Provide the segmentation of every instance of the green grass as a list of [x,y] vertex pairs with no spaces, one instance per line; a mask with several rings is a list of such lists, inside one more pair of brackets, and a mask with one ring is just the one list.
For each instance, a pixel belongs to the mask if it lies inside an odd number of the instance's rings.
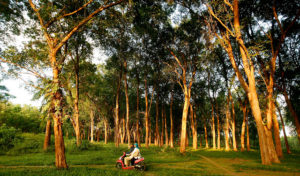
[[[254,150],[249,152],[237,152],[231,151],[227,152],[223,150],[202,149],[196,150],[189,148],[185,154],[180,154],[178,148],[160,147],[151,146],[147,149],[142,146],[141,151],[142,155],[145,159],[147,169],[145,172],[122,170],[115,169],[115,162],[122,153],[127,150],[127,145],[122,145],[118,148],[115,148],[113,143],[105,144],[101,142],[92,144],[84,140],[82,147],[76,147],[74,139],[66,140],[66,157],[69,168],[68,170],[57,170],[54,166],[54,151],[53,144],[47,152],[42,151],[43,135],[25,134],[23,144],[12,149],[4,155],[0,155],[0,175],[24,176],[29,175],[58,175],[62,176],[67,175],[74,175],[78,176],[83,175],[231,175],[228,173],[242,173],[246,176],[249,171],[258,175],[265,175],[267,171],[271,175],[278,172],[282,172],[286,174],[300,174],[299,164],[300,162],[300,153],[295,152],[290,155],[285,155],[280,164],[274,164],[270,166],[265,166],[261,165],[260,156],[259,152]],[[218,164],[220,168],[206,161],[203,156]]]

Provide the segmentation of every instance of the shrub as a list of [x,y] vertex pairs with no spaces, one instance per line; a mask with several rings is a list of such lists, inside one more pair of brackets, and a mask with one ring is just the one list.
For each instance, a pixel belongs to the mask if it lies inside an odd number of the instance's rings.
[[0,148],[2,151],[6,151],[13,147],[17,141],[20,141],[21,137],[19,135],[19,131],[13,127],[9,127],[5,125],[7,124],[3,124],[0,128]]

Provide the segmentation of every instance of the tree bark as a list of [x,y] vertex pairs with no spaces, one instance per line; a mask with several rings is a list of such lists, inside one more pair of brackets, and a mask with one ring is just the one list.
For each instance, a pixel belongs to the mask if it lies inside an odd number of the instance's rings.
[[127,62],[128,61],[124,60],[124,79],[125,89],[126,105],[126,130],[128,142],[128,148],[130,148],[131,142],[131,140],[129,128],[129,98],[128,91],[127,76]]
[[91,121],[90,126],[91,126],[90,129],[91,130],[90,133],[90,141],[93,142],[94,142],[94,113],[91,107],[90,114],[90,123]]
[[246,112],[247,110],[245,105],[242,105],[243,117],[242,127],[241,132],[241,151],[244,151],[245,149],[245,133],[246,119]]
[[216,149],[216,141],[215,126],[214,111],[213,101],[212,103],[211,101],[212,113],[211,125],[212,129],[211,127],[212,132],[213,142],[213,149]]
[[205,144],[206,147],[204,148],[208,149],[209,148],[207,134],[207,130],[206,123],[204,123],[204,128],[205,136],[205,140],[206,146]]
[[171,92],[170,105],[170,147],[172,148],[174,147],[174,143],[173,138],[174,138],[173,129],[173,115],[172,111],[173,103],[173,92]]
[[115,116],[115,134],[114,132],[115,136],[115,146],[118,147],[119,147],[120,138],[120,134],[119,131],[120,133],[119,114],[119,101],[120,91],[122,76],[122,70],[123,70],[122,68],[119,74],[118,87],[117,85],[116,99]]
[[164,121],[165,129],[164,127],[165,131],[165,145],[168,146],[169,144],[168,130],[167,125],[167,120],[166,113],[164,110]]
[[272,102],[273,102],[271,108],[272,106],[273,116],[273,123],[274,129],[273,127],[274,135],[275,143],[275,147],[277,155],[279,158],[283,158],[283,154],[282,149],[280,138],[280,131],[278,122],[276,113],[275,112],[275,107],[273,99]]
[[159,126],[158,122],[159,116],[159,94],[157,91],[156,102],[156,119],[155,134],[155,146],[158,146],[160,142]]
[[45,152],[48,148],[50,143],[51,137],[51,120],[49,119],[48,118],[46,126],[45,137],[44,141],[43,150],[45,150]]
[[235,114],[234,103],[230,90],[229,91],[229,97],[231,104],[232,120],[231,124],[232,126],[232,130],[233,146],[233,150],[236,151],[237,151],[236,135],[235,134]]
[[105,118],[104,122],[105,130],[105,144],[107,144],[108,138],[108,122]]
[[148,111],[148,90],[147,85],[147,81],[145,78],[145,123],[146,131],[145,140],[145,144],[148,149],[149,146],[149,126]]
[[138,145],[140,146],[140,139],[139,124],[139,119],[140,121],[139,114],[139,77],[137,74],[137,91],[136,89],[137,95],[137,103],[136,118],[137,119],[136,126],[136,136]]
[[188,112],[190,101],[189,91],[187,87],[185,85],[184,87],[184,96],[185,96],[184,100],[184,104],[182,118],[181,135],[180,151],[181,153],[185,152],[186,148],[186,144],[187,132],[186,126],[187,120]]
[[[226,116],[225,131],[224,129],[225,133],[225,149],[226,151],[230,150],[229,139],[229,123],[230,115],[229,102],[230,104],[229,100],[229,96],[230,95],[228,94],[226,106]],[[228,88],[228,93],[229,93],[229,89]]]
[[190,106],[190,115],[191,127],[193,139],[193,149],[197,149],[198,145],[197,147],[198,140],[197,142],[197,131],[196,118],[195,118],[196,116],[193,110],[193,107],[191,103]]
[[164,121],[165,123],[164,118],[165,118],[164,115],[165,115],[164,112],[165,111],[164,107],[162,107],[161,116],[161,123],[162,121],[161,128],[160,143],[160,147],[162,147],[164,143],[164,126],[165,128]]
[[220,137],[221,139],[220,133],[220,129],[219,114],[218,105],[216,101],[216,108],[217,122],[217,132],[218,136],[217,141],[217,148],[220,149],[221,148],[220,145]]

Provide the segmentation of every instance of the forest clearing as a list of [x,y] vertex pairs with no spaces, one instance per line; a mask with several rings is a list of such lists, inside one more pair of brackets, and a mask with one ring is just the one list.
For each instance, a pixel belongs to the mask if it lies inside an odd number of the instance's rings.
[[[152,0],[64,0],[60,1],[48,0],[0,0],[0,175],[181,175],[299,175],[300,157],[300,16],[300,0]],[[30,96],[30,100],[26,100],[24,95]]]

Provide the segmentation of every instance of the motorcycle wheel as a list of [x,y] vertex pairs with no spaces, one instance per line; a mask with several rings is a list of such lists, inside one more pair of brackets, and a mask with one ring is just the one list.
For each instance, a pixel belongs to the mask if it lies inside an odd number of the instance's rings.
[[144,162],[143,161],[139,163],[138,163],[135,168],[136,169],[141,171],[145,171],[146,170],[146,166]]
[[122,169],[122,164],[118,162],[117,164],[116,162],[116,168],[121,169]]

